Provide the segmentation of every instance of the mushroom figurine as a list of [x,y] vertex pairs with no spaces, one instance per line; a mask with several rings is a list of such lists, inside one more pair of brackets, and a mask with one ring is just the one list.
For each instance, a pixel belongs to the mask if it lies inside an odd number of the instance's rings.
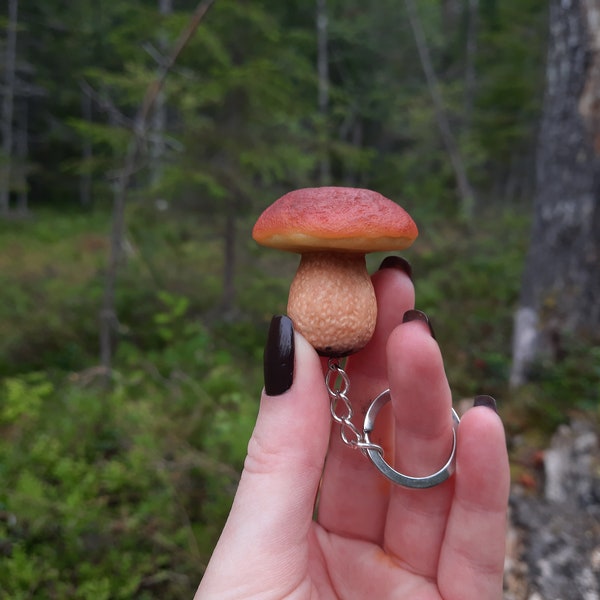
[[258,244],[301,254],[300,264],[290,287],[287,311],[296,328],[313,346],[320,355],[331,357],[344,357],[356,352],[365,346],[373,335],[377,314],[377,305],[374,291],[366,266],[365,256],[368,252],[402,250],[410,246],[418,235],[416,224],[406,211],[396,203],[371,190],[345,187],[318,187],[301,189],[287,193],[267,208],[258,219],[253,229],[253,238]]

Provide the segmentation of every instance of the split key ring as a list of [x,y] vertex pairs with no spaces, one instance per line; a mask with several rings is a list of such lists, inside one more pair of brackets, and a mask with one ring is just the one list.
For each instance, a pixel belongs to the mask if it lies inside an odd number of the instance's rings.
[[453,423],[453,440],[451,454],[446,464],[433,474],[423,477],[414,477],[403,474],[393,468],[385,461],[381,448],[371,442],[370,436],[375,426],[375,420],[380,411],[391,400],[390,389],[383,392],[373,400],[365,416],[363,431],[364,440],[363,451],[382,474],[392,482],[403,487],[419,489],[430,488],[446,481],[455,472],[457,437],[457,430],[460,420],[455,410],[451,408]]

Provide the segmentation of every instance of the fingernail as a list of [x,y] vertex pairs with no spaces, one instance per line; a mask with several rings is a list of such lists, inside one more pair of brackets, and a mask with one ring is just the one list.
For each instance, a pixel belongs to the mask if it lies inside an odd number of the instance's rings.
[[430,320],[425,313],[419,310],[413,309],[404,313],[403,318],[403,323],[414,321],[421,321],[427,324],[431,335],[435,340],[436,338],[435,333],[432,325]]
[[275,396],[282,394],[290,388],[293,382],[295,349],[294,344],[294,333],[292,321],[289,317],[281,315],[273,317],[269,329],[264,355],[264,372],[265,390],[268,395]]
[[397,269],[402,271],[406,273],[412,281],[412,267],[409,262],[405,259],[401,257],[392,255],[384,258],[379,267],[379,270],[386,269]]
[[487,407],[491,409],[498,414],[497,405],[496,400],[492,396],[486,395],[480,395],[476,397],[475,396],[473,406],[483,406]]

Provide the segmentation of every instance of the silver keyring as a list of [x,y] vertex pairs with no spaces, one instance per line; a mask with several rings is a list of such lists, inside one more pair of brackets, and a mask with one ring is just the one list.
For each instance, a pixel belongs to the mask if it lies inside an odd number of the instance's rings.
[[441,469],[431,475],[424,477],[413,477],[402,474],[391,467],[384,459],[382,450],[376,446],[368,447],[372,443],[369,437],[374,428],[376,418],[379,412],[391,400],[390,389],[381,393],[371,404],[365,416],[363,431],[364,439],[366,443],[364,452],[381,473],[394,483],[404,487],[420,489],[433,487],[447,480],[455,472],[455,459],[457,440],[456,431],[460,420],[455,410],[452,407],[453,429],[453,444],[449,459]]

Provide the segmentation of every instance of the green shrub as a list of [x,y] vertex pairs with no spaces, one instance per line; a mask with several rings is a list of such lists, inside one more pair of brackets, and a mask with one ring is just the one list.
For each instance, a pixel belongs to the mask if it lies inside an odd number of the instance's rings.
[[[94,380],[93,370],[52,382],[39,373],[5,379],[0,406],[0,474],[4,485],[0,494],[0,551],[3,555],[0,573],[0,597],[66,599],[85,598],[191,598],[226,517],[256,413],[257,390],[248,388],[228,353],[214,352],[214,342],[206,330],[197,325],[166,337],[170,342],[163,353],[157,352],[151,357],[130,348],[110,390],[106,390]],[[181,302],[170,303],[173,320],[158,318],[158,325],[176,328],[184,321]]]
[[531,369],[531,381],[515,393],[511,403],[512,410],[519,414],[518,425],[522,428],[533,426],[548,434],[552,433],[558,425],[567,422],[576,413],[585,413],[600,420],[600,348],[596,345],[585,344],[580,341],[570,340],[565,343],[563,357],[558,361],[540,361]]

